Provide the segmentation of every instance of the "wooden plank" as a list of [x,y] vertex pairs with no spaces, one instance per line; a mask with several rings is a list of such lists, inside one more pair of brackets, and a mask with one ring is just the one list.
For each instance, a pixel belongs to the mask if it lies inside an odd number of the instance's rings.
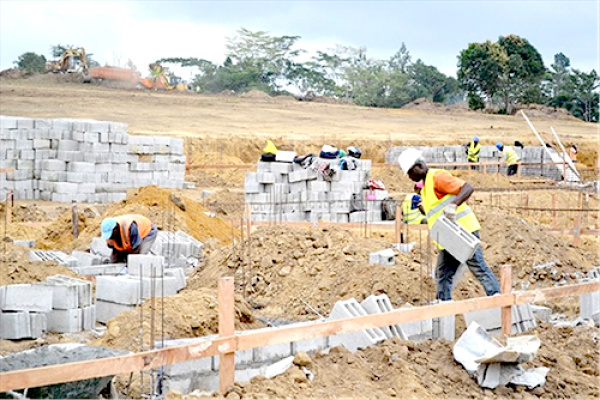
[[468,312],[534,302],[541,302],[555,298],[574,296],[600,291],[600,282],[588,282],[580,284],[546,288],[523,292],[515,292],[499,295],[404,309],[397,309],[387,313],[343,319],[302,326],[260,329],[247,332],[243,335],[236,335],[218,338],[197,344],[185,345],[153,350],[119,357],[115,357],[8,372],[0,374],[0,392],[100,377],[153,369],[160,366],[242,350],[269,345],[357,331],[365,329],[452,315],[462,314]]
[[197,344],[176,346],[168,348],[152,350],[123,356],[98,359],[65,364],[61,364],[29,369],[6,372],[0,374],[0,392],[48,385],[65,382],[70,382],[98,377],[108,376],[140,371],[151,370],[161,366],[217,355],[220,349],[227,348],[235,348],[236,337],[229,337],[210,340]]
[[[500,283],[501,287],[501,294],[509,294],[512,290],[512,285],[511,268],[508,264],[501,267],[501,279]],[[511,315],[512,313],[511,306],[506,306],[501,308],[501,321],[502,333],[505,335],[510,335],[511,333],[512,322]]]
[[[234,322],[235,318],[234,301],[234,281],[233,277],[224,277],[219,279],[218,286],[218,317],[219,335],[223,337],[234,335]],[[235,356],[234,349],[230,349],[231,351],[220,354],[219,376],[220,380],[220,389],[221,393],[225,393],[227,388],[233,384],[235,380]]]

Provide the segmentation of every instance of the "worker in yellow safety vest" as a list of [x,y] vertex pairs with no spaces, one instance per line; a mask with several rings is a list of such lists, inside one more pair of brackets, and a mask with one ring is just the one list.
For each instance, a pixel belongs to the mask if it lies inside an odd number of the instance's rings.
[[[421,195],[429,229],[433,226],[439,216],[443,214],[447,218],[459,224],[479,238],[480,225],[478,219],[466,202],[474,192],[474,188],[468,183],[452,175],[446,170],[429,168],[424,160],[420,151],[414,148],[408,148],[398,156],[398,163],[400,167],[409,178],[415,182],[424,181],[424,186]],[[461,263],[441,246],[437,244],[439,250],[436,270],[437,290],[437,298],[444,301],[452,299],[451,293],[453,278]],[[477,277],[488,296],[501,292],[497,278],[486,263],[480,246],[466,263],[471,272]]]
[[[470,141],[467,145],[467,161],[470,163],[479,163],[479,158],[481,146],[480,147],[479,139],[476,135],[471,142]],[[471,169],[476,169],[477,167],[472,165]]]
[[403,220],[405,224],[426,224],[425,211],[423,207],[422,200],[420,193],[423,186],[423,182],[417,182],[414,187],[414,193],[407,194],[402,204],[402,212]]
[[502,142],[498,142],[496,145],[497,149],[504,154],[504,157],[507,164],[507,176],[515,175],[518,170],[518,165],[520,158],[512,147],[504,146]]
[[158,231],[157,226],[151,222],[151,220],[144,216],[135,214],[128,214],[115,217],[105,218],[101,224],[101,235],[102,239],[106,240],[107,246],[112,249],[111,263],[126,262],[128,254],[148,254],[156,238]]

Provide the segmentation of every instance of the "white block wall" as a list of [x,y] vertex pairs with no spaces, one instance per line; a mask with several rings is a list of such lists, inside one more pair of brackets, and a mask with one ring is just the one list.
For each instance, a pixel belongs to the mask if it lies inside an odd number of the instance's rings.
[[183,139],[153,136],[131,136],[127,134],[127,125],[116,122],[68,119],[35,119],[0,115],[0,169],[15,169],[11,172],[0,172],[0,193],[12,190],[15,194],[15,199],[37,200],[93,202],[103,203],[119,201],[125,198],[127,188],[151,185],[173,188],[182,188],[185,177],[185,157],[183,153]]
[[[389,194],[384,190],[367,191],[365,183],[371,178],[371,160],[359,160],[359,168],[353,171],[339,170],[340,159],[319,159],[319,162],[329,162],[332,169],[337,170],[331,182],[324,180],[314,168],[305,169],[294,163],[270,162],[258,162],[256,172],[246,173],[245,184],[245,202],[249,204],[253,221],[305,221],[316,222],[320,220],[345,223],[352,222],[381,222],[381,201]],[[351,201],[353,195],[359,195],[366,210],[352,212]]]

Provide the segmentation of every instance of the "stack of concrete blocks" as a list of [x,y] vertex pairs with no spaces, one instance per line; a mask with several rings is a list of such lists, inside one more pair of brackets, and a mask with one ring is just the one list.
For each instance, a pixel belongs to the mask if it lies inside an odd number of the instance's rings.
[[14,284],[16,285],[0,286],[0,339],[8,339],[12,340],[25,339],[34,339],[43,337],[48,329],[48,313],[52,311],[53,301],[53,292],[51,287],[39,284]]
[[395,264],[395,251],[392,249],[385,249],[377,252],[370,253],[369,258],[369,262],[371,265],[394,266]]
[[[483,328],[488,332],[493,334],[497,334],[501,333],[502,324],[501,321],[501,308],[493,308],[495,309],[490,309],[474,311],[464,314],[465,321],[468,327],[474,320]],[[530,304],[511,306],[511,323],[512,321],[511,332],[514,334],[524,333],[537,326],[536,319]]]
[[42,338],[46,332],[67,333],[73,333],[93,329],[95,325],[95,306],[92,301],[92,291],[91,282],[62,275],[56,275],[47,278],[45,282],[36,284],[19,284],[0,287],[0,339],[15,339]]
[[182,231],[171,232],[163,231],[159,231],[156,239],[150,251],[153,254],[163,256],[167,263],[168,267],[183,268],[197,267],[199,258],[202,257],[203,243]]
[[[422,151],[425,161],[431,164],[460,163],[468,162],[467,160],[464,146],[440,146],[434,147],[412,146]],[[550,163],[555,161],[550,154],[542,146],[526,146],[522,149],[515,146],[511,146],[520,158],[522,163]],[[563,171],[562,165],[541,166],[541,165],[521,166],[521,175],[526,176],[538,176],[550,178],[558,181],[562,179]],[[502,154],[495,146],[481,146],[480,155],[480,162],[496,162],[505,160]],[[397,158],[408,146],[396,146],[390,148],[386,153],[386,163],[397,165]],[[490,165],[485,168],[488,173],[493,173],[498,171],[498,166]],[[500,172],[505,174],[507,166],[501,167]],[[460,167],[461,170],[467,167]],[[507,143],[504,145],[511,145]]]
[[73,201],[107,203],[125,199],[127,188],[154,184],[166,187],[182,187],[185,173],[185,159],[182,139],[158,137],[135,137],[127,135],[127,125],[123,123],[91,120],[63,119],[35,119],[19,117],[0,116],[0,168],[15,169],[10,172],[0,172],[0,192],[14,191],[15,199],[69,202]]
[[96,304],[97,310],[96,321],[105,323],[123,311],[135,309],[137,305],[152,297],[160,297],[174,295],[186,286],[186,279],[185,272],[180,268],[166,268],[164,257],[152,255],[129,255],[127,265],[128,274],[115,276],[101,275],[96,277]]
[[[331,336],[329,342],[331,347],[342,345],[351,352],[355,352],[359,349],[374,345],[386,339],[386,335],[381,328],[369,328],[364,330]],[[332,311],[327,320],[334,320],[368,315],[367,311],[353,298],[336,302]]]
[[46,279],[45,284],[52,289],[52,309],[48,315],[48,331],[60,333],[72,333],[91,330],[95,327],[96,315],[96,307],[92,300],[92,286],[90,281],[84,280],[62,275],[54,275]]
[[129,136],[128,146],[129,180],[129,184],[133,187],[138,187],[150,185],[155,185],[168,188],[182,188],[185,177],[185,170],[186,158],[183,152],[183,139],[155,136]]
[[[339,159],[319,159],[314,165],[321,163],[329,163],[332,169],[336,171],[331,180],[326,182],[313,166],[305,169],[297,163],[279,162],[258,162],[257,172],[246,173],[245,186],[246,202],[250,207],[253,221],[305,221],[316,222],[320,220],[343,223],[354,222],[381,222],[381,201],[389,195],[385,190],[367,190],[364,185],[371,176],[371,160],[357,160],[359,167],[355,171],[339,170]],[[352,210],[351,201],[357,195],[364,205],[364,211]]]

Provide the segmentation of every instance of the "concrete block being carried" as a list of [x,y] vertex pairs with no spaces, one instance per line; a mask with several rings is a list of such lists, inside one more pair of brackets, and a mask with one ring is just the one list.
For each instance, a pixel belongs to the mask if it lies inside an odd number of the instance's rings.
[[480,240],[470,232],[459,224],[450,220],[443,216],[439,216],[431,229],[430,234],[431,238],[442,246],[455,258],[462,263],[470,259],[480,246]]

